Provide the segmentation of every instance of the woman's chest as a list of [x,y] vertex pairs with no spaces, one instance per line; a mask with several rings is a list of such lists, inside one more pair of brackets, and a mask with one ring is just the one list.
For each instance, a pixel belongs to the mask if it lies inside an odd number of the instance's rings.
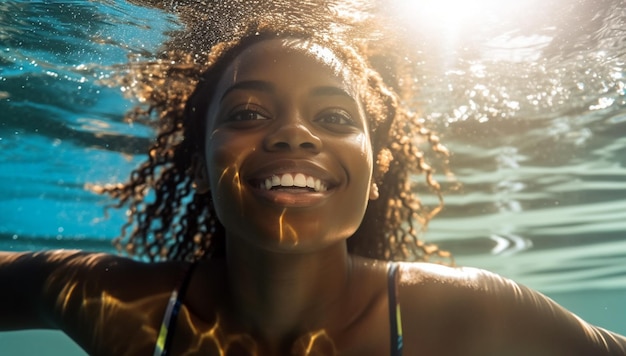
[[310,328],[300,327],[295,330],[273,337],[260,330],[252,331],[243,327],[241,321],[225,312],[216,312],[209,316],[205,313],[201,318],[191,313],[185,308],[181,309],[171,342],[169,355],[226,355],[257,356],[291,355],[295,356],[316,355],[387,355],[396,340],[390,329],[388,305],[381,301],[372,303],[361,315],[347,315],[343,316],[327,315],[328,324]]

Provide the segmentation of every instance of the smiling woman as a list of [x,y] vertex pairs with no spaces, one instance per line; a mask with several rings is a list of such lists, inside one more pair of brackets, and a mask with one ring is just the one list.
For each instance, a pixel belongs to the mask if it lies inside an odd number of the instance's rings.
[[[133,119],[149,120],[154,110],[160,111],[160,136],[150,150],[150,158],[127,185],[103,189],[125,203],[131,203],[130,223],[134,228],[127,240],[118,245],[132,254],[147,255],[151,260],[170,259],[194,260],[209,254],[224,255],[224,224],[228,219],[233,232],[242,228],[241,219],[256,219],[259,223],[273,221],[280,227],[279,236],[292,242],[301,241],[294,229],[294,221],[306,221],[317,230],[340,231],[343,238],[354,235],[348,242],[349,249],[366,257],[423,260],[431,256],[447,258],[447,253],[419,241],[417,234],[439,207],[431,211],[421,205],[408,183],[412,174],[424,174],[428,186],[439,192],[424,154],[417,146],[420,141],[429,142],[433,150],[445,156],[446,150],[433,133],[421,126],[414,115],[400,105],[398,97],[349,42],[336,37],[330,42],[324,35],[294,26],[286,27],[284,22],[274,17],[269,20],[252,22],[227,42],[219,43],[210,50],[208,64],[194,64],[194,57],[181,57],[193,62],[170,65],[165,61],[154,67],[138,67],[128,82],[133,83],[139,78],[146,82],[138,95],[151,105],[144,111],[132,112]],[[315,188],[319,180],[318,192],[289,191],[271,187],[290,184],[299,174]],[[339,216],[330,209],[322,209],[328,215],[319,221],[310,218],[305,208],[313,205],[323,207],[338,205],[347,216]],[[190,77],[199,80],[194,92],[185,92]],[[280,218],[271,220],[257,212],[275,210]],[[147,187],[153,187],[156,198],[153,202],[146,200]],[[248,192],[264,198],[243,203]],[[193,198],[183,202],[193,184],[196,188]],[[170,84],[159,87],[152,84],[166,79]],[[160,238],[173,232],[175,239]],[[382,197],[366,204],[367,198]],[[262,185],[271,189],[257,190]]]
[[537,292],[485,271],[426,263],[393,261],[449,257],[446,253],[420,241],[417,234],[439,208],[425,209],[411,188],[411,179],[421,174],[429,188],[441,195],[422,146],[444,156],[446,151],[435,134],[423,127],[402,101],[402,69],[338,26],[327,31],[311,31],[319,23],[306,16],[296,22],[289,11],[272,11],[265,15],[257,13],[220,41],[167,52],[160,61],[133,64],[125,79],[145,105],[129,113],[129,119],[155,120],[158,133],[145,160],[125,184],[92,188],[115,197],[121,206],[128,206],[131,231],[116,242],[130,255],[149,261],[140,262],[124,257],[78,251],[52,251],[37,253],[0,253],[0,284],[10,286],[10,293],[0,294],[0,329],[55,328],[63,330],[91,355],[191,354],[296,355],[461,355],[607,355],[626,354],[626,340],[619,335],[591,326]]
[[[367,123],[364,111],[357,99],[355,87],[349,79],[335,75],[342,69],[323,65],[318,57],[313,57],[305,44],[289,40],[266,40],[253,45],[241,53],[222,74],[213,99],[209,105],[207,135],[211,140],[207,142],[204,155],[206,162],[199,170],[208,170],[206,186],[212,191],[219,221],[225,225],[229,242],[236,237],[255,237],[252,243],[279,238],[271,245],[280,250],[284,242],[299,248],[322,248],[320,242],[330,238],[346,239],[354,233],[360,224],[367,205],[373,169],[372,151]],[[320,189],[311,191],[293,188],[295,184],[305,188],[307,177],[314,184],[316,180]],[[260,182],[279,180],[277,187],[259,189]],[[251,120],[241,120],[241,112],[260,114]],[[248,225],[239,224],[242,218],[252,223]],[[339,59],[334,59],[335,67],[339,66]]]

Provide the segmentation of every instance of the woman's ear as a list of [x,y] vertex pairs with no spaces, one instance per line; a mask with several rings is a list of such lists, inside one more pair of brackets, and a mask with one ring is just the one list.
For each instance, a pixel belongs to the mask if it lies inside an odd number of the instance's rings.
[[371,185],[369,195],[369,200],[377,200],[379,197],[379,192],[378,187],[376,183],[372,182]]
[[208,177],[207,169],[206,165],[204,161],[201,157],[196,157],[194,160],[194,180],[193,185],[196,191],[201,194],[207,193],[210,189],[210,185]]

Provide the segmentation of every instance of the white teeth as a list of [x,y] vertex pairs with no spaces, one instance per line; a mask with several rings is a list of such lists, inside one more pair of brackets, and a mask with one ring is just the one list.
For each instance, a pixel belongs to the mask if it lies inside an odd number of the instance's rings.
[[297,187],[306,187],[306,178],[303,174],[299,173],[298,173],[294,176],[293,181],[293,185]]
[[[308,176],[306,179],[306,186],[310,188],[315,189],[315,181],[317,180],[312,177]],[[318,179],[317,181],[319,181]]]
[[281,178],[280,185],[285,187],[289,187],[293,186],[294,180],[292,175],[290,174],[283,174],[283,175]]
[[327,190],[327,186],[318,179],[301,173],[291,174],[287,173],[280,175],[273,175],[270,177],[265,179],[260,185],[261,189],[269,190],[273,187],[281,186],[284,187],[307,187],[312,189],[317,192],[323,192]]

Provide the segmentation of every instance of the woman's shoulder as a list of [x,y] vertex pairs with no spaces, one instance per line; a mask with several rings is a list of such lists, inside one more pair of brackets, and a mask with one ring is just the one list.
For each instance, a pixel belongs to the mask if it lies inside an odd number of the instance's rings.
[[450,266],[441,264],[424,262],[395,262],[399,266],[400,276],[400,284],[408,286],[434,282],[439,283],[445,282],[450,283],[454,283],[459,286],[467,284],[471,285],[482,278],[492,278],[497,277],[502,278],[491,272],[477,268]]
[[[90,303],[100,305],[103,309],[109,306],[114,307],[125,305],[140,309],[153,304],[159,307],[161,303],[161,299],[166,300],[170,292],[175,288],[187,269],[188,263],[175,261],[152,263],[116,255],[104,253],[95,253],[77,250],[58,250],[36,254],[31,263],[38,265],[40,269],[46,271],[46,289],[44,293],[54,297],[56,309],[71,302],[81,306],[80,312],[87,312]],[[65,299],[65,303],[58,304],[59,299]]]
[[457,322],[461,319],[478,318],[485,316],[484,310],[493,306],[493,300],[503,301],[507,295],[513,293],[521,287],[512,281],[491,272],[482,269],[463,267],[454,267],[431,263],[398,263],[398,275],[397,285],[399,299],[404,313],[429,314],[429,318],[438,315],[438,319],[446,318],[453,319]]
[[96,289],[104,289],[109,290],[116,289],[120,292],[137,289],[145,290],[146,285],[153,285],[152,290],[161,289],[157,286],[162,286],[166,289],[171,289],[175,281],[187,268],[188,262],[171,261],[152,263],[112,254],[77,250],[52,250],[34,254],[30,257],[32,265],[39,265],[50,273],[53,280],[59,280],[63,283],[68,283],[72,278],[75,283],[83,283]]
[[481,323],[484,327],[501,323],[519,321],[521,316],[540,315],[546,312],[553,314],[566,311],[547,297],[538,292],[495,273],[483,269],[467,267],[455,267],[429,263],[399,263],[398,291],[403,310],[408,313],[427,314],[432,317],[469,325]]
[[499,294],[508,291],[515,293],[519,292],[520,288],[526,289],[526,288],[507,278],[486,270],[472,267],[463,267],[451,266],[433,263],[421,262],[399,262],[398,265],[399,274],[398,285],[400,289],[409,294],[414,293],[422,293],[425,289],[432,293],[440,292],[445,293],[445,296],[453,296],[457,293],[461,293],[465,295],[476,294],[482,297],[493,294]]
[[482,269],[462,267],[453,267],[428,263],[399,263],[398,290],[407,355],[420,350],[421,354],[454,355],[458,354],[473,355],[505,354],[516,355],[591,355],[626,355],[626,342],[624,338],[588,324],[544,295],[504,277]]

